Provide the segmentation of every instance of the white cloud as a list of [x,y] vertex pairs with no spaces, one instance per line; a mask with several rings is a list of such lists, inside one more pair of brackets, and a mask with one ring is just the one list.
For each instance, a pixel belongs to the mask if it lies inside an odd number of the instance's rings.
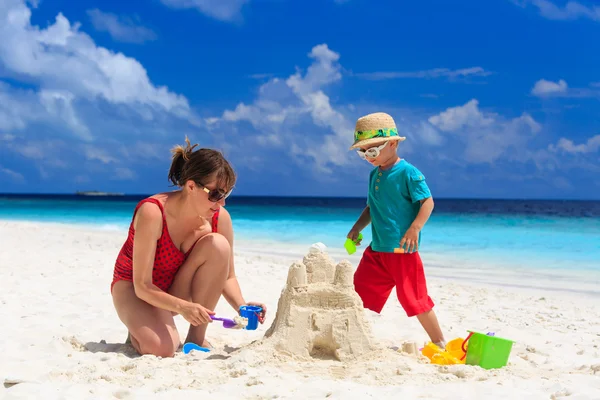
[[526,150],[528,142],[541,130],[541,125],[534,120],[529,114],[525,113],[515,118],[507,118],[495,113],[480,111],[479,103],[475,98],[463,105],[450,108],[429,118],[428,122],[442,132],[449,134],[447,142],[458,142],[463,150],[459,152],[466,161],[473,163],[493,163],[502,157],[520,161],[525,161],[531,157]]
[[32,107],[26,99],[27,97],[36,96],[31,93],[27,93],[21,90],[17,95],[8,85],[1,81],[0,82],[0,131],[9,131],[22,129],[27,126],[27,121],[33,117]]
[[532,95],[543,98],[550,97],[580,98],[593,97],[600,97],[600,90],[596,84],[597,83],[590,83],[589,87],[585,87],[573,88],[568,86],[566,81],[562,79],[556,82],[551,81],[544,79],[540,79],[535,84],[531,91]]
[[535,84],[531,91],[532,94],[539,97],[550,96],[548,95],[564,94],[567,92],[568,88],[567,82],[561,79],[557,82],[550,81],[543,79],[539,79]]
[[558,152],[560,151],[572,154],[586,154],[598,152],[600,149],[600,135],[595,135],[587,140],[586,143],[576,144],[570,139],[564,138],[560,138],[556,145],[552,144],[548,147],[550,151],[554,152]]
[[81,122],[73,106],[73,102],[75,97],[72,93],[68,92],[51,90],[43,90],[39,92],[40,102],[49,114],[56,117],[65,122],[65,124],[71,128],[71,130],[80,136],[84,139],[88,140],[92,138],[88,127]]
[[[313,62],[304,73],[300,69],[286,80],[274,78],[261,86],[256,99],[250,103],[240,103],[234,109],[225,111],[220,119],[212,118],[212,129],[216,131],[237,132],[234,140],[243,151],[261,145],[264,150],[254,150],[258,154],[286,153],[282,157],[291,156],[290,160],[312,171],[317,179],[324,180],[341,166],[348,171],[358,165],[356,155],[347,149],[351,143],[355,118],[373,111],[388,111],[393,115],[399,128],[410,139],[401,144],[401,153],[419,157],[430,152],[433,147],[444,146],[444,153],[449,152],[454,160],[459,160],[461,165],[484,163],[492,164],[503,159],[524,162],[542,160],[553,156],[530,151],[529,145],[541,130],[542,126],[527,113],[514,117],[508,117],[492,112],[481,110],[477,99],[473,99],[462,105],[449,108],[437,114],[427,117],[414,110],[389,110],[367,109],[355,110],[352,106],[334,104],[326,91],[342,81],[340,55],[323,44],[313,48],[310,54]],[[434,162],[441,162],[444,157],[432,155]]]
[[16,89],[0,81],[0,132],[7,132],[12,131],[13,136],[31,126],[38,125],[45,131],[54,129],[70,133],[83,140],[90,140],[91,136],[88,127],[81,120],[73,105],[74,97],[69,91],[43,90],[36,92],[32,90]]
[[17,172],[7,168],[5,168],[0,165],[0,174],[6,176],[10,179],[18,183],[22,183],[26,181],[23,175]]
[[87,34],[80,32],[78,24],[72,25],[62,14],[58,14],[54,23],[43,30],[30,24],[31,11],[22,0],[5,0],[0,7],[0,62],[6,71],[13,76],[39,85],[42,89],[68,91],[76,96],[92,100],[99,98],[114,104],[137,106],[145,106],[152,109],[161,109],[182,116],[189,114],[189,105],[185,97],[172,93],[165,87],[156,87],[151,83],[143,66],[134,59],[98,46],[93,41]]
[[162,161],[165,156],[169,156],[170,154],[167,148],[162,144],[150,142],[147,140],[134,142],[131,147],[125,146],[121,146],[117,149],[121,156],[127,159],[138,159],[146,161],[150,160],[154,162],[158,160]]
[[479,109],[479,103],[477,99],[473,99],[462,106],[448,108],[447,110],[429,118],[429,122],[441,130],[447,132],[454,132],[466,127],[469,128],[484,128],[488,127],[494,123],[494,117],[484,115]]
[[444,143],[444,138],[442,134],[429,123],[425,121],[420,121],[420,129],[414,130],[418,133],[419,137],[425,144],[433,146],[438,146]]
[[87,11],[89,17],[92,24],[96,30],[109,33],[114,40],[122,42],[140,44],[149,41],[156,40],[157,36],[152,30],[141,25],[129,17],[125,16],[121,16],[111,13],[104,12],[98,9],[92,9]]
[[104,164],[117,163],[118,159],[110,155],[103,149],[95,147],[87,144],[84,148],[84,154],[87,160],[95,160],[99,161]]
[[161,0],[162,3],[172,8],[187,9],[195,9],[204,14],[215,19],[225,21],[230,21],[239,20],[241,17],[241,10],[245,4],[249,3],[249,0]]
[[435,79],[440,78],[447,78],[450,80],[456,80],[460,78],[475,77],[485,77],[493,74],[492,72],[488,71],[481,67],[472,67],[468,68],[458,69],[453,70],[446,68],[439,68],[417,71],[401,71],[381,72],[359,73],[354,74],[355,76],[372,80],[380,80],[406,78]]
[[[28,146],[17,147],[16,143],[13,147],[12,145],[11,148],[27,158],[35,160],[42,160],[47,157],[43,147],[38,145],[39,146],[26,145]],[[43,146],[46,147],[46,151],[51,151],[47,146]]]
[[[221,117],[221,122],[249,122],[261,134],[250,138],[254,143],[264,146],[276,146],[289,145],[288,150],[298,163],[305,165],[308,159],[317,171],[327,173],[332,172],[331,167],[345,165],[350,161],[348,149],[352,140],[353,124],[348,121],[344,114],[332,106],[330,99],[324,92],[324,88],[343,79],[339,62],[339,54],[329,49],[325,43],[314,47],[308,55],[313,61],[304,74],[300,69],[285,80],[274,78],[261,86],[256,100],[251,104],[240,103],[232,110],[226,110]],[[212,118],[213,124],[217,124],[216,119]],[[308,128],[311,132],[302,130]]]
[[137,175],[132,170],[128,168],[119,167],[115,169],[114,173],[113,180],[131,180],[135,179]]
[[32,161],[35,166],[42,168],[51,168],[64,169],[69,166],[68,159],[71,152],[79,152],[79,145],[75,143],[68,145],[63,141],[55,139],[36,140],[24,137],[18,137],[4,144],[4,149],[14,154],[18,154],[27,159]]
[[[106,164],[122,179],[130,179],[135,174],[134,167],[156,158],[157,151],[153,147],[162,142],[164,153],[161,158],[169,155],[168,149],[173,143],[164,143],[171,133],[193,130],[202,124],[191,109],[185,97],[152,83],[144,67],[135,59],[96,45],[90,36],[80,30],[79,24],[72,24],[61,13],[46,27],[31,25],[31,10],[23,0],[5,0],[0,2],[0,71],[9,81],[0,81],[0,151],[23,157],[43,179],[55,179],[66,168],[76,168],[80,174],[101,177],[107,173]],[[20,84],[11,85],[14,80]]]
[[[370,107],[357,110],[352,106],[334,104],[326,92],[342,81],[340,55],[324,45],[314,46],[310,54],[312,61],[306,72],[299,70],[286,79],[273,78],[261,86],[255,100],[249,103],[240,103],[234,109],[225,111],[220,118],[213,118],[211,128],[218,132],[229,132],[237,146],[227,149],[236,154],[236,160],[249,163],[246,167],[254,171],[264,170],[273,153],[311,171],[316,180],[325,181],[342,172],[336,168],[342,166],[344,173],[352,175],[361,167],[354,153],[348,150],[352,137],[354,119],[369,112],[386,111],[393,115],[399,128],[409,139],[400,146],[400,153],[412,159],[427,160],[428,168],[445,168],[455,173],[475,164],[487,164],[491,166],[509,162],[535,165],[539,170],[548,171],[557,170],[559,163],[556,154],[538,145],[543,126],[527,113],[511,117],[481,109],[478,99],[473,99],[461,105],[449,108],[428,117],[414,110],[382,110]],[[255,158],[259,154],[263,156],[261,164]],[[574,161],[568,166],[577,166]],[[254,149],[249,155],[247,149]]]
[[[260,86],[256,98],[199,120],[194,116],[185,97],[153,84],[144,68],[137,60],[96,45],[91,38],[60,14],[50,26],[43,28],[30,25],[30,12],[23,1],[5,0],[0,5],[0,68],[13,79],[25,83],[16,87],[0,81],[0,151],[9,151],[27,158],[47,177],[63,176],[63,168],[77,168],[77,174],[70,174],[72,181],[84,177],[124,180],[133,179],[142,174],[141,166],[169,156],[168,149],[173,143],[183,141],[168,135],[177,132],[198,138],[197,126],[207,127],[200,140],[202,146],[221,147],[237,166],[252,171],[250,180],[264,172],[294,164],[287,172],[289,179],[297,179],[297,174],[349,185],[367,165],[347,148],[351,145],[355,118],[370,112],[389,110],[339,103],[335,91],[343,79],[340,55],[323,43],[310,50],[308,67],[291,70],[286,78],[260,77],[268,80]],[[392,112],[400,128],[410,137],[401,147],[402,154],[426,158],[434,168],[440,160],[448,160],[456,164],[481,163],[503,160],[532,161],[548,168],[556,167],[558,156],[546,148],[529,150],[530,141],[542,128],[528,113],[512,118],[481,110],[476,99],[457,107],[451,107],[429,118],[415,109]],[[486,73],[464,70],[433,70],[413,77],[448,78]],[[568,159],[584,153],[571,151]]]
[[541,16],[551,20],[567,20],[588,19],[593,21],[600,22],[600,7],[596,6],[588,6],[576,1],[569,1],[562,7],[548,0],[513,0],[514,3],[524,7],[529,4],[531,4],[538,8]]

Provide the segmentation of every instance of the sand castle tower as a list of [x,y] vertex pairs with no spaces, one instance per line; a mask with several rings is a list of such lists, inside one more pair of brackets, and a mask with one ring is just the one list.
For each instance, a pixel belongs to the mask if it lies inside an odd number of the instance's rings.
[[370,327],[364,317],[362,301],[354,290],[353,281],[353,266],[347,261],[343,261],[336,265],[325,251],[325,246],[321,244],[314,244],[301,263],[293,263],[289,269],[287,282],[281,294],[275,319],[264,337],[274,341],[276,351],[302,359],[330,359],[344,361],[374,350]]

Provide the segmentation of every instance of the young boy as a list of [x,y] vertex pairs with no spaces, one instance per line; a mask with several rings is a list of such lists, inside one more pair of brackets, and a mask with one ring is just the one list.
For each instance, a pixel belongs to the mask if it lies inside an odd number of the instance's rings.
[[384,113],[373,113],[357,119],[354,135],[354,143],[350,149],[356,149],[360,157],[365,159],[375,167],[370,174],[368,198],[366,207],[348,234],[349,238],[356,241],[360,232],[371,222],[373,242],[365,250],[354,276],[354,285],[356,291],[362,299],[364,307],[380,313],[395,285],[400,304],[409,317],[416,316],[429,336],[432,342],[445,349],[445,341],[433,309],[434,304],[428,294],[422,262],[418,252],[421,238],[421,230],[430,216],[434,206],[432,197],[423,175],[417,168],[398,156],[397,151],[398,143],[406,139],[399,136],[393,117]]

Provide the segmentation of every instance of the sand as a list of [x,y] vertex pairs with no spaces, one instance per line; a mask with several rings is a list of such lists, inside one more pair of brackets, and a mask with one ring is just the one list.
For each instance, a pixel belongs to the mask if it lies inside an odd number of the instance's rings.
[[[269,307],[266,322],[255,331],[223,329],[218,323],[209,327],[208,338],[217,349],[209,353],[179,353],[168,359],[137,355],[124,343],[126,331],[113,310],[109,289],[115,257],[127,232],[103,231],[78,226],[0,221],[0,316],[2,323],[0,350],[0,399],[83,399],[94,398],[187,399],[192,398],[245,399],[357,399],[390,397],[441,399],[600,399],[600,305],[596,275],[589,274],[581,279],[555,280],[549,275],[504,271],[500,274],[479,273],[477,283],[451,277],[464,276],[465,266],[442,265],[435,255],[423,254],[432,298],[447,339],[466,336],[468,328],[516,340],[507,368],[489,371],[469,365],[437,366],[409,352],[395,351],[389,347],[410,348],[413,341],[420,346],[428,339],[415,318],[407,318],[393,295],[380,316],[364,309],[358,315],[352,303],[342,308],[345,315],[356,315],[356,329],[369,325],[369,332],[335,340],[366,340],[365,349],[319,357],[277,349],[276,342],[286,335],[297,335],[275,327],[275,318],[285,319],[282,295],[303,281],[290,272],[292,265],[306,265],[307,247],[236,241],[236,268],[246,299],[265,302]],[[359,256],[347,257],[331,248],[329,255],[337,266],[346,257],[355,268]],[[223,299],[216,308],[218,316],[233,317],[231,309]],[[335,268],[332,276],[325,272],[329,294],[336,284]],[[333,326],[331,317],[316,324],[322,332]],[[184,319],[175,318],[182,338],[188,329]],[[346,282],[348,271],[341,268],[336,282]],[[288,310],[298,312],[298,302],[290,300]],[[323,316],[318,305],[308,313]],[[270,337],[264,335],[273,325]]]

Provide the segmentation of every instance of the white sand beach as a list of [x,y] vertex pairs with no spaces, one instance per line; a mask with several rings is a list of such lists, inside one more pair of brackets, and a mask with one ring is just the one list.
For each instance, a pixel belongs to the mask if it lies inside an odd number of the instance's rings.
[[[586,281],[584,276],[571,280],[552,275],[497,273],[479,271],[472,266],[454,266],[433,255],[423,254],[431,296],[447,340],[468,335],[467,330],[490,332],[515,341],[508,366],[491,371],[468,365],[439,366],[430,364],[426,358],[388,349],[410,341],[423,345],[428,338],[415,318],[407,319],[393,293],[381,316],[365,310],[364,314],[374,338],[384,348],[355,361],[315,360],[305,361],[285,356],[259,344],[275,317],[278,301],[292,263],[301,260],[309,248],[237,241],[236,246],[236,268],[246,300],[264,301],[269,309],[266,322],[255,331],[226,330],[215,323],[209,327],[208,338],[217,349],[209,353],[176,354],[174,358],[162,359],[152,356],[137,356],[125,343],[126,331],[114,312],[109,289],[115,257],[125,238],[125,232],[95,230],[84,226],[0,221],[0,317],[2,322],[0,348],[0,399],[187,399],[194,398],[227,399],[364,399],[394,398],[415,399],[600,399],[600,299],[597,276]],[[346,257],[356,267],[359,255],[348,257],[338,248],[329,252],[337,262]],[[215,311],[221,316],[233,317],[233,309],[222,299]],[[186,321],[177,316],[176,321],[183,340],[187,329]]]

